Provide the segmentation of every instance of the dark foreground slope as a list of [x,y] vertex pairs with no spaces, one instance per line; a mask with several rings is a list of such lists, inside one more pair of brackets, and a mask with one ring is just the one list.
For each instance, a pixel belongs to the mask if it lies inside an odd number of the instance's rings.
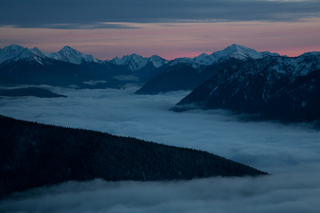
[[0,198],[10,193],[48,184],[55,184],[70,180],[83,181],[98,178],[102,178],[109,181],[128,180],[161,180],[188,179],[215,176],[253,176],[267,174],[252,168],[206,152],[163,145],[131,138],[115,136],[99,132],[46,125],[12,119],[7,117],[0,116]]

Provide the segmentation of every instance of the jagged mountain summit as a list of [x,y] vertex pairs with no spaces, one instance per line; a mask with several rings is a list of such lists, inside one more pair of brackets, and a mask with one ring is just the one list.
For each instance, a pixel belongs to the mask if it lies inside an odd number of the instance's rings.
[[16,61],[26,59],[33,59],[39,62],[40,63],[45,60],[52,59],[65,62],[76,64],[80,64],[86,62],[102,63],[102,61],[98,59],[97,59],[91,55],[86,55],[68,46],[63,47],[59,52],[55,53],[47,53],[43,52],[36,47],[32,49],[21,47],[23,46],[15,45],[15,44],[2,48],[4,49],[0,49],[0,64],[6,61],[12,60]]
[[310,53],[306,53],[298,57],[267,57],[257,60],[250,61],[232,66],[218,73],[205,83],[194,90],[186,97],[178,103],[174,109],[179,111],[192,108],[215,109],[219,108],[226,109],[241,113],[259,113],[263,118],[290,121],[311,121],[320,120],[320,98],[320,52],[314,52]]
[[170,61],[168,64],[161,67],[162,71],[161,73],[153,78],[140,88],[136,93],[139,94],[156,94],[170,91],[183,90],[192,90],[199,86],[217,73],[224,69],[233,65],[247,61],[261,59],[267,57],[271,57],[279,54],[273,53],[260,52],[240,45],[233,44],[223,50],[215,52],[209,55],[205,53],[193,58],[180,58]]
[[265,53],[262,53],[250,48],[247,48],[247,47],[235,44],[232,45],[228,47],[223,50],[212,53],[212,55],[216,57],[217,58],[229,57],[243,60],[256,59],[264,58],[266,56]]
[[27,60],[32,61],[36,63],[43,64],[43,63],[46,59],[47,58],[46,55],[37,48],[36,47],[32,49],[25,48],[21,46],[17,45],[14,44],[3,48],[4,49],[0,49],[0,64],[9,61],[13,61],[15,62],[21,60]]
[[[58,53],[47,53],[43,52],[37,48],[30,49],[22,47],[18,45],[13,45],[0,49],[0,77],[1,82],[17,82],[23,84],[44,84],[64,86],[73,85],[77,87],[104,88],[108,87],[117,88],[133,83],[140,85],[146,83],[141,89],[136,92],[139,94],[156,94],[160,92],[164,92],[176,90],[192,90],[203,83],[215,74],[224,69],[235,64],[250,60],[255,60],[267,57],[274,57],[275,54],[265,52],[261,53],[249,48],[234,44],[220,51],[215,52],[209,55],[205,53],[193,58],[180,58],[170,61],[168,61],[158,56],[154,55],[149,58],[142,57],[136,54],[128,55],[118,59],[117,57],[110,61],[106,60],[102,61],[90,55],[84,54],[68,46],[64,47]],[[92,81],[95,85],[91,84]]]
[[266,173],[250,167],[207,152],[158,144],[127,137],[114,136],[106,133],[76,129],[59,127],[17,120],[0,115],[0,199],[10,193],[24,190],[45,185],[56,184],[72,180],[83,181],[101,178],[108,181],[133,180],[145,181],[166,180],[182,180],[218,176],[252,176],[265,175]]
[[23,52],[25,48],[22,47],[18,45],[13,44],[13,45],[8,46],[3,48],[2,50],[0,47],[0,63],[4,62],[4,61],[12,59],[16,57]]
[[98,63],[102,63],[104,62],[96,58],[91,55],[86,55],[68,46],[64,46],[59,52],[55,53],[43,53],[48,57],[57,60],[71,63],[80,65],[78,64],[89,62]]
[[146,58],[136,54],[131,54],[133,55],[128,55],[124,56],[121,58],[116,57],[109,62],[119,65],[124,65],[128,67],[132,72],[140,70],[144,68],[149,64],[153,66],[154,68],[158,68],[167,63],[168,61],[160,57],[161,56],[154,55],[149,58]]
[[[104,88],[108,87],[115,88],[119,88],[127,82],[122,82],[116,79],[114,79],[112,71],[115,71],[121,73],[128,73],[129,71],[125,67],[112,64],[105,62],[98,61],[92,57],[81,53],[69,47],[65,47],[57,53],[51,54],[42,52],[37,48],[30,49],[28,48],[24,48],[18,45],[11,45],[0,50],[0,81],[1,85],[18,85],[31,84],[35,85],[44,84],[56,86],[70,86],[78,88]],[[90,81],[90,84],[85,83]]]
[[267,56],[269,56],[269,54],[259,52],[253,49],[242,46],[240,45],[234,44],[222,50],[214,52],[210,55],[205,53],[193,58],[180,58],[176,59],[171,62],[170,63],[171,67],[179,63],[185,63],[191,65],[192,67],[200,72],[200,70],[201,72],[203,67],[211,65],[215,63],[219,63],[222,60],[227,60],[234,59],[244,61],[258,59],[263,58]]
[[168,60],[164,59],[161,57],[157,55],[152,55],[148,60],[148,62],[152,63],[154,67],[158,68],[168,63]]
[[149,58],[145,58],[135,54],[129,56],[125,56],[121,59],[117,58],[111,61],[107,60],[103,61],[96,58],[91,55],[84,54],[68,46],[63,47],[58,53],[49,53],[43,52],[37,48],[30,49],[17,45],[11,45],[0,50],[0,82],[15,82],[18,84],[34,84],[65,85],[74,85],[81,88],[89,86],[92,88],[92,84],[89,85],[82,82],[107,82],[103,84],[99,83],[99,88],[112,87],[118,88],[130,83],[139,83],[140,85],[158,74],[157,68],[167,63],[167,60],[155,55]]

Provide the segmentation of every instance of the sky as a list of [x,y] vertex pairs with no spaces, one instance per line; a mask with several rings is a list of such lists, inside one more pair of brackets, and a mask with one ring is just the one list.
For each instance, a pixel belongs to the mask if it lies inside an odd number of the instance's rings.
[[0,5],[0,48],[13,44],[17,44],[30,48],[37,47],[46,52],[56,52],[66,45],[70,46],[86,54],[90,54],[102,60],[120,57],[134,53],[147,57],[155,54],[167,59],[173,59],[179,57],[193,57],[205,52],[209,54],[216,51],[221,50],[234,43],[261,51],[277,52],[282,55],[297,56],[305,52],[320,50],[320,1],[316,0],[151,0],[93,0],[89,1],[85,0],[1,0]]
[[179,113],[167,110],[189,93],[187,90],[156,95],[137,95],[133,93],[139,88],[132,87],[119,90],[114,89],[80,90],[57,88],[45,86],[56,93],[67,95],[67,98],[37,98],[33,97],[13,98],[7,98],[3,97],[0,101],[0,111],[2,115],[10,116],[15,118],[63,126],[96,130],[124,136],[129,136],[165,144],[204,150],[254,167],[272,174],[267,176],[255,178],[246,177],[238,178],[223,178],[219,177],[186,181],[152,182],[137,182],[133,181],[115,182],[107,182],[99,179],[85,182],[68,182],[53,186],[42,187],[14,195],[9,199],[0,201],[0,213],[9,210],[16,212],[120,212],[122,213],[131,212],[193,212],[205,213],[214,212],[222,213],[279,212],[306,212],[314,213],[319,212],[320,206],[319,200],[320,188],[320,132],[308,124],[286,124],[258,121],[243,121],[240,116],[231,115],[227,111],[217,110],[195,110]]

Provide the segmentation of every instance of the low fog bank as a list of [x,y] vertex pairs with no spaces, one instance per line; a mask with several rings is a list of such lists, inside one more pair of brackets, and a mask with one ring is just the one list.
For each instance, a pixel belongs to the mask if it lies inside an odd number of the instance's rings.
[[[239,213],[244,212],[248,213],[253,212],[318,212],[320,207],[318,200],[318,196],[320,192],[319,172],[310,177],[300,172],[293,175],[289,174],[274,175],[265,177],[253,178],[248,177],[242,178],[215,178],[201,179],[189,181],[171,182],[107,182],[99,179],[86,182],[69,182],[54,186],[38,188],[21,193],[17,193],[7,200],[0,201],[0,212],[67,212],[71,213],[76,212],[150,212],[188,212],[192,213],[197,212],[231,212]],[[315,165],[319,168],[320,164]]]
[[19,98],[0,98],[0,114],[15,118],[55,125],[97,130],[123,136],[129,136],[165,144],[198,149],[210,152],[254,167],[272,174],[262,178],[215,178],[182,182],[152,183],[131,182],[111,183],[99,180],[83,183],[70,182],[47,188],[42,188],[22,193],[0,203],[0,209],[26,210],[28,212],[46,212],[50,210],[58,212],[194,212],[251,212],[318,212],[320,207],[317,201],[320,193],[320,145],[319,141],[320,131],[313,129],[308,124],[294,124],[286,125],[278,123],[259,121],[242,121],[239,116],[235,116],[223,110],[195,110],[179,113],[167,110],[189,93],[184,91],[155,95],[135,95],[134,91],[138,88],[129,88],[121,90],[108,89],[102,90],[79,90],[55,88],[51,88],[51,91],[68,96],[68,98],[43,99],[31,97]]

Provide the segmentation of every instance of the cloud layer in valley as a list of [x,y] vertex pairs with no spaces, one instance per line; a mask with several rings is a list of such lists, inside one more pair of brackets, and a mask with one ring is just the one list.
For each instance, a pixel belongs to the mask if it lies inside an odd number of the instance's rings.
[[313,129],[309,124],[286,125],[278,123],[242,121],[239,116],[232,115],[225,111],[214,110],[210,111],[192,111],[181,113],[177,113],[167,110],[188,93],[183,91],[152,96],[146,95],[134,95],[135,88],[120,90],[107,89],[103,90],[80,90],[52,88],[54,92],[68,96],[68,98],[45,99],[29,97],[25,98],[0,98],[0,114],[43,123],[102,131],[118,135],[129,136],[166,144],[203,150],[234,160],[244,163],[270,173],[270,176],[258,178],[212,178],[199,180],[161,183],[157,182],[122,182],[114,183],[96,180],[83,183],[71,182],[61,184],[57,186],[39,188],[16,195],[7,200],[0,202],[0,210],[22,210],[32,212],[50,210],[54,212],[79,212],[83,211],[102,212],[210,212],[277,212],[317,212],[320,206],[317,201],[320,190],[319,176],[320,158],[320,132]]

